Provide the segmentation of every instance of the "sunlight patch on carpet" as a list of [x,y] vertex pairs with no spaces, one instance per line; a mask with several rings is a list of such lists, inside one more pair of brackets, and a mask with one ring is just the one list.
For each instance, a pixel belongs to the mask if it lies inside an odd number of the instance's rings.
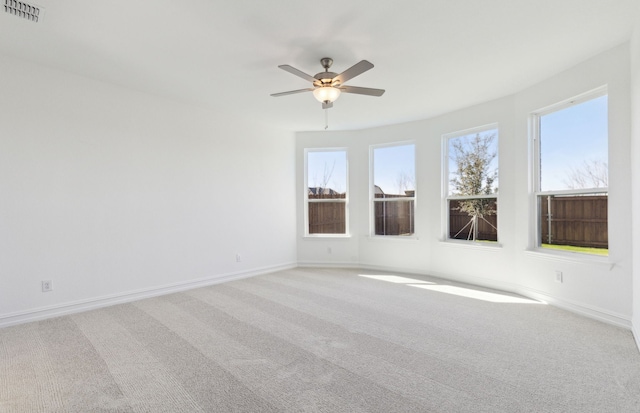
[[401,284],[434,284],[436,283],[421,280],[404,277],[393,275],[371,275],[359,274],[359,276],[372,279],[389,282]]
[[437,292],[454,295],[479,300],[496,303],[517,304],[546,304],[546,303],[532,299],[494,292],[490,292],[467,288],[449,285],[440,285],[434,282],[393,275],[375,275],[359,274],[359,276],[376,280],[411,286]]
[[453,286],[447,285],[435,285],[413,284],[408,284],[413,287],[421,288],[443,293],[449,294],[486,301],[497,303],[530,304],[545,304],[545,303],[527,298],[501,294]]

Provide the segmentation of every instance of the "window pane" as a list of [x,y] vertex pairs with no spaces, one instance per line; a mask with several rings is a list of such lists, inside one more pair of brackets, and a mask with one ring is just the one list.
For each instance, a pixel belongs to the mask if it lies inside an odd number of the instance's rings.
[[312,195],[318,198],[345,198],[347,187],[347,156],[346,151],[311,151],[307,153],[307,186],[309,189],[310,200]]
[[448,171],[449,195],[467,196],[498,193],[498,129],[493,129],[484,132],[449,138],[447,142],[449,159]]
[[[585,194],[583,195],[571,195],[563,196],[559,195],[539,196],[538,200],[540,213],[541,231],[541,242],[543,247],[566,246],[578,247],[578,252],[586,252],[607,254],[608,244],[608,225],[607,221],[608,205],[608,196],[604,194]],[[576,251],[576,249],[555,247],[555,249],[564,249],[570,251]],[[586,250],[590,248],[599,250]]]
[[[415,163],[415,144],[382,147],[373,149],[374,217],[374,235],[412,235],[414,231]],[[383,199],[395,199],[395,201],[383,201]],[[411,198],[407,200],[397,200],[400,198]]]
[[[571,106],[539,116],[539,164],[538,191],[548,192],[544,195],[538,195],[538,224],[539,246],[567,251],[599,254],[604,255],[608,254],[607,192],[608,184],[608,97],[604,95],[576,104],[570,101]],[[553,192],[571,190],[571,194]],[[602,192],[593,192],[598,188]]]
[[375,218],[375,235],[412,235],[414,232],[414,210],[415,206],[413,200],[404,200],[402,201],[378,201],[374,202]]
[[[308,234],[346,234],[347,162],[347,152],[343,150],[321,150],[317,151],[309,150],[307,154],[307,224],[306,222]],[[332,199],[337,202],[325,201]]]
[[476,241],[497,241],[497,204],[496,199],[466,199],[464,200],[449,200],[449,238]]
[[[489,129],[482,131],[451,137],[446,140],[448,159],[447,169],[448,191],[448,196],[468,197],[476,195],[489,195],[498,194],[498,129]],[[497,241],[497,197],[486,198],[447,200],[448,226],[448,238],[475,241]]]
[[415,145],[405,145],[375,148],[373,152],[374,182],[374,190],[377,197],[404,197],[408,196],[412,198],[415,194]]
[[345,220],[346,204],[343,202],[308,202],[308,227],[309,234],[344,234],[346,230]]
[[588,188],[608,188],[608,126],[607,97],[606,95],[544,115],[540,117],[540,191],[547,191]]

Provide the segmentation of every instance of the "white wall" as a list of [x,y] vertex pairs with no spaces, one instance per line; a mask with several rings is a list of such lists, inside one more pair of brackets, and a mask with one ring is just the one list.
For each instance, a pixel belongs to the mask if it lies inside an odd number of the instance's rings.
[[[49,315],[187,287],[294,265],[296,260],[295,225],[294,133],[276,130],[244,120],[83,78],[3,56],[0,60],[0,216],[0,326]],[[53,280],[53,292],[41,293],[40,280]],[[241,262],[236,262],[236,253],[241,253]]]
[[640,18],[634,32],[630,47],[631,55],[631,75],[632,125],[631,152],[632,166],[632,209],[635,213],[632,214],[633,223],[632,230],[633,237],[632,241],[633,251],[633,322],[634,335],[640,349],[640,216],[637,211],[640,211]]
[[[304,225],[304,209],[302,200],[306,186],[304,179],[304,147],[335,148],[346,148],[348,159],[348,186],[349,190],[348,207],[353,210],[359,211],[366,207],[366,199],[353,194],[364,186],[366,189],[366,183],[359,182],[360,176],[356,171],[366,168],[366,164],[362,164],[363,158],[353,156],[354,132],[309,132],[298,135],[296,150],[296,189],[298,206],[297,211],[298,263],[302,265],[330,265],[337,266],[354,265],[359,262],[358,237],[304,237],[305,230]],[[354,234],[361,225],[360,221],[367,218],[351,213],[348,232]]]
[[[350,167],[351,237],[346,239],[305,238],[302,215],[304,183],[298,178],[298,261],[303,265],[348,265],[422,273],[520,292],[590,316],[630,328],[632,311],[631,280],[631,229],[628,223],[631,215],[630,144],[629,44],[619,46],[533,87],[511,96],[423,121],[353,132],[297,133],[298,177],[303,175],[303,151],[305,147],[314,148],[336,146],[348,146]],[[594,260],[566,257],[530,251],[532,230],[530,220],[532,206],[530,197],[528,117],[531,112],[606,84],[609,92],[610,183],[609,214],[610,256],[608,260]],[[442,241],[441,160],[441,138],[443,134],[497,122],[499,126],[500,191],[499,198],[499,248]],[[368,236],[368,149],[370,145],[405,140],[415,140],[417,157],[416,172],[417,176],[416,239],[387,239]],[[555,283],[555,270],[563,271],[564,283]],[[327,254],[327,246],[331,246],[332,254]]]
[[[558,259],[540,254],[522,253],[518,254],[517,269],[522,283],[528,290],[559,300],[557,304],[584,311],[593,310],[592,315],[606,318],[630,326],[632,300],[631,291],[632,257],[630,220],[631,216],[631,170],[630,143],[629,44],[624,44],[587,61],[536,86],[519,93],[516,98],[516,139],[519,143],[517,153],[522,154],[526,152],[527,128],[526,116],[533,111],[606,84],[608,88],[609,116],[609,259],[605,264],[599,261]],[[523,201],[527,195],[526,183],[528,179],[528,168],[519,168],[516,173],[519,181],[516,197]],[[521,204],[516,231],[523,233],[527,231],[526,220],[527,208]],[[563,271],[564,283],[555,283],[555,270]],[[526,239],[520,236],[520,245],[524,247]]]

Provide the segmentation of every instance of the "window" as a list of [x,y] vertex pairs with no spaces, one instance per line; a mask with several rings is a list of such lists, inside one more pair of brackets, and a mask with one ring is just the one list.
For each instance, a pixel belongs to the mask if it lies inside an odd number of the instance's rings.
[[408,236],[414,234],[415,188],[415,145],[411,144],[371,147],[372,173],[371,191],[372,205],[372,231],[374,235],[389,236]]
[[346,234],[348,226],[347,201],[347,151],[340,149],[319,150],[305,149],[306,161],[305,189],[305,216],[306,230],[305,235],[335,234]]
[[443,139],[444,165],[443,175],[444,205],[446,228],[445,239],[452,239],[472,241],[497,241],[498,187],[498,129],[496,124],[485,127],[444,135]]
[[598,90],[556,105],[532,115],[534,146],[534,182],[537,237],[536,241],[538,247],[567,251],[604,255],[608,253],[608,102],[605,88]]

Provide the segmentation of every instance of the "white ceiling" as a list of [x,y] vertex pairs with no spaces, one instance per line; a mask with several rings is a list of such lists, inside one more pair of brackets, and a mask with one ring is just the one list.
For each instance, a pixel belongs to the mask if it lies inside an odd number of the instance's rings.
[[325,114],[311,93],[272,98],[269,94],[308,87],[307,82],[276,67],[286,63],[312,75],[322,70],[318,59],[326,56],[334,59],[333,71],[339,73],[364,58],[376,67],[346,83],[350,85],[387,89],[382,98],[343,94],[329,111],[330,129],[354,129],[422,119],[514,93],[629,39],[639,12],[638,0],[396,0],[392,1],[223,0],[34,0],[46,10],[42,22],[34,23],[0,12],[0,53],[133,89],[189,103],[207,106],[215,111],[248,117],[289,130],[323,130]]

